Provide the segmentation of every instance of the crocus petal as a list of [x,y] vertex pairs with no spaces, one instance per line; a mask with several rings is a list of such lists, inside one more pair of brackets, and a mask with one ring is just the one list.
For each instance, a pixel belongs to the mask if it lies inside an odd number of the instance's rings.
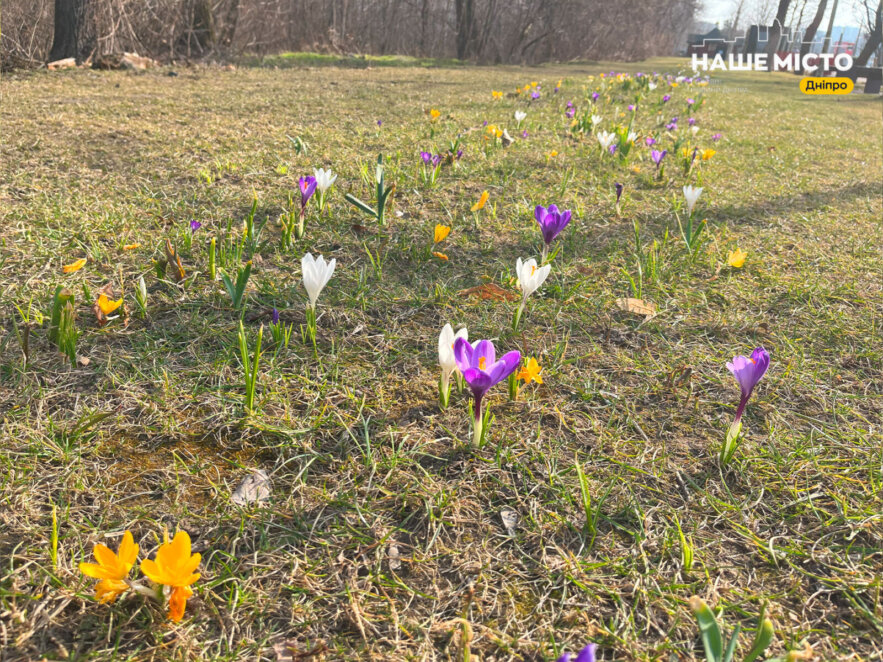
[[[492,342],[488,340],[480,340],[475,346],[471,361],[470,367],[474,367],[484,371],[488,370],[495,362],[495,349]],[[485,359],[483,367],[481,364],[481,358]]]
[[521,361],[521,355],[519,351],[511,351],[504,355],[501,359],[492,366],[488,372],[494,384],[498,383],[507,378],[517,369]]
[[472,363],[472,359],[474,352],[474,347],[464,338],[455,338],[454,345],[454,355],[457,366],[461,373],[465,373],[466,369],[470,368]]
[[469,386],[475,396],[480,398],[488,390],[494,385],[490,375],[476,368],[468,368],[461,372],[464,379]]
[[596,644],[590,643],[583,648],[579,653],[576,658],[575,662],[595,662],[595,654]]

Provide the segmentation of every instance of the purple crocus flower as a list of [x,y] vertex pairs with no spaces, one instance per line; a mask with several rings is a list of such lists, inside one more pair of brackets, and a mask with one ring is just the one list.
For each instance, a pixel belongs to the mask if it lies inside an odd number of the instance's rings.
[[317,182],[315,176],[308,176],[304,177],[302,176],[299,180],[299,186],[301,194],[301,206],[302,214],[305,209],[308,202],[315,192],[317,186]]
[[531,98],[535,100],[540,98],[540,93],[537,91],[533,91],[531,95]]
[[627,110],[630,111],[634,111],[636,106],[634,104],[630,104],[627,106]]
[[616,191],[616,204],[618,205],[620,201],[623,192],[624,186],[618,182],[614,182],[614,186]]
[[738,424],[754,388],[767,371],[770,361],[770,354],[762,347],[758,347],[753,350],[751,357],[735,356],[732,363],[728,362],[726,365],[739,383],[741,390],[741,397],[734,420],[734,425]]
[[462,149],[458,149],[455,156],[456,160],[460,160],[463,154],[463,150]]
[[435,167],[437,167],[441,161],[441,156],[440,154],[436,154],[431,157],[431,164]]
[[690,98],[687,98],[686,101],[687,106],[691,106],[695,103],[694,99]]
[[610,154],[613,155],[616,153],[617,149],[617,145],[615,144],[611,144],[608,149]]
[[576,112],[575,108],[570,108],[566,110],[565,114],[568,119],[572,119],[575,115],[575,111]]
[[556,205],[552,204],[547,208],[537,205],[535,209],[535,218],[539,225],[542,233],[545,244],[543,257],[545,260],[545,253],[552,242],[569,223],[571,219],[571,211],[567,210],[559,211]]
[[378,127],[381,127],[383,122],[381,121],[383,120],[378,119],[377,122],[376,121]]
[[652,146],[656,144],[656,139],[651,136],[647,136],[645,139],[645,142],[648,147]]
[[420,152],[420,157],[424,164],[427,165],[429,164],[432,158],[432,156],[429,152],[423,151]]
[[715,142],[719,141],[722,137],[722,135],[721,133],[717,133],[713,135],[712,135],[711,139]]
[[688,124],[689,126],[693,126],[696,122],[695,118],[690,117],[689,119],[688,117]]
[[528,132],[525,128],[522,133],[522,138],[524,139],[528,138]]
[[593,102],[597,100],[600,96],[601,95],[597,92],[593,92],[591,96]]
[[566,105],[567,105],[568,109],[569,108],[573,107],[573,103],[572,101],[568,101]]
[[576,662],[596,662],[595,654],[596,644],[590,643],[583,648],[574,658],[572,653],[566,652],[561,655],[556,662]]
[[672,122],[670,123],[665,125],[666,130],[671,131],[677,131],[678,127],[676,122]]
[[458,336],[454,343],[454,357],[458,368],[465,381],[471,389],[474,401],[474,435],[473,444],[478,447],[482,432],[482,401],[485,395],[493,386],[506,379],[517,369],[521,361],[520,351],[512,351],[506,354],[497,362],[494,344],[488,340],[480,340],[473,345],[464,338]]
[[272,321],[273,325],[278,325],[280,320],[280,314],[278,310],[274,307],[272,313]]
[[667,154],[667,150],[660,151],[655,149],[651,151],[651,158],[654,163],[658,169],[662,161]]
[[202,224],[198,221],[195,220],[191,220],[189,224],[190,226],[191,231],[194,232],[201,228]]
[[667,94],[662,97],[663,104],[669,101],[671,97],[672,96]]

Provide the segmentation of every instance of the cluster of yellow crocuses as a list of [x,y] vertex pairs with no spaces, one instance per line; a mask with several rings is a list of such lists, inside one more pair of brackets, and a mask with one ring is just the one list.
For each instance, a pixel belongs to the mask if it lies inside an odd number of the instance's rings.
[[116,553],[103,544],[96,544],[93,551],[96,563],[80,563],[79,568],[84,575],[100,580],[95,587],[95,597],[102,603],[112,603],[122,594],[130,590],[145,594],[163,601],[168,600],[168,618],[175,622],[180,621],[184,614],[187,599],[194,595],[190,586],[201,577],[196,571],[201,561],[201,554],[191,554],[191,539],[185,531],[178,531],[172,540],[168,541],[168,534],[164,533],[164,541],[157,551],[155,559],[143,559],[140,564],[141,572],[156,585],[155,591],[127,578],[138,557],[139,547],[134,541],[131,532],[126,531]]

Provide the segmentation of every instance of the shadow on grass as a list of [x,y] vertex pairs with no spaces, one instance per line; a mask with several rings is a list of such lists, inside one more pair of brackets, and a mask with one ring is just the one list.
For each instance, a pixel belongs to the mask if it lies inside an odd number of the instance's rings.
[[882,182],[862,181],[838,189],[816,190],[769,198],[756,198],[748,205],[727,205],[714,208],[715,219],[735,221],[745,224],[759,221],[772,213],[787,211],[788,213],[813,211],[837,204],[841,205],[859,198],[871,196],[880,197],[883,186]]

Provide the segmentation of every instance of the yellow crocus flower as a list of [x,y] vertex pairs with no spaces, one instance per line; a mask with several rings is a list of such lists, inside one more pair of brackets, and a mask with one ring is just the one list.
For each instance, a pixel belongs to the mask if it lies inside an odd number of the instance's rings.
[[471,210],[473,212],[478,211],[484,208],[489,198],[489,194],[487,190],[482,192],[482,193],[479,199],[476,203],[472,205]]
[[539,384],[544,383],[541,374],[542,370],[535,358],[530,357],[521,368],[517,376],[517,380],[523,380],[526,385],[533,381]]
[[96,544],[93,550],[93,555],[98,563],[79,563],[79,569],[84,575],[101,580],[95,585],[95,597],[102,603],[113,603],[119,595],[130,589],[126,580],[138,556],[139,548],[135,543],[131,533],[126,531],[116,554],[103,544]]
[[87,262],[87,258],[82,258],[69,265],[63,265],[63,273],[72,273],[77,271],[81,269]]
[[737,247],[735,251],[730,251],[728,257],[728,265],[734,268],[741,268],[744,264],[748,254]]

